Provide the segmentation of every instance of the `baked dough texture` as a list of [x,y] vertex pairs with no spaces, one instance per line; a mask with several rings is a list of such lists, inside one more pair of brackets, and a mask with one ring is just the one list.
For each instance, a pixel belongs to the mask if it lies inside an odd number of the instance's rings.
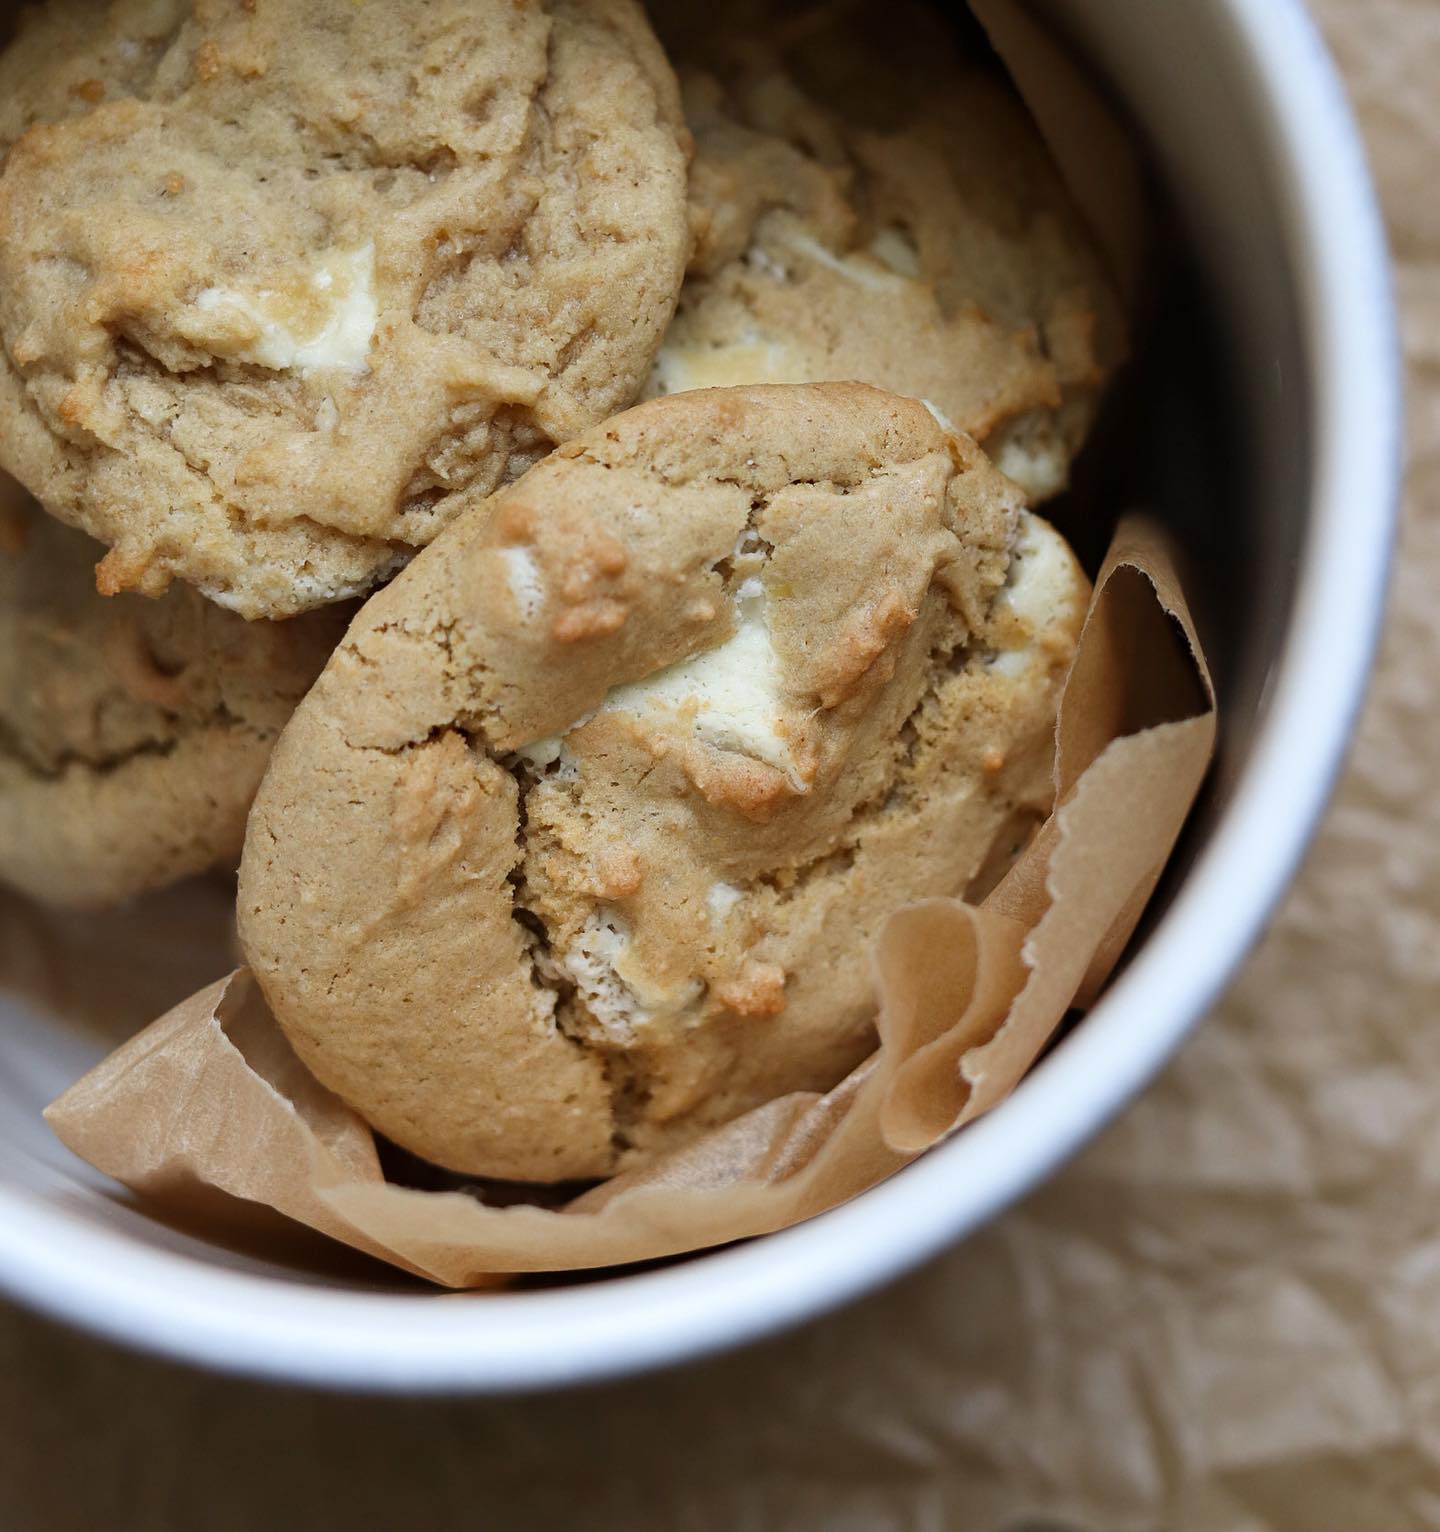
[[52,904],[83,908],[104,907],[238,858],[248,809],[277,736],[343,633],[348,612],[338,607],[283,623],[247,623],[181,586],[159,600],[96,595],[93,570],[105,549],[40,512],[9,484],[0,511],[0,881]]
[[698,239],[677,314],[647,389],[651,395],[704,386],[856,379],[928,400],[952,425],[973,435],[1035,502],[1059,493],[1094,418],[1103,387],[1123,354],[1123,327],[1113,286],[1026,110],[1002,77],[970,57],[936,7],[909,0],[883,5],[773,5],[754,18],[742,1],[739,14],[684,4],[657,11],[657,23],[679,57],[685,108],[697,145],[691,189]]
[[674,309],[688,245],[684,128],[673,74],[636,0],[54,0],[29,14],[0,69],[0,458],[53,513],[109,545],[100,587],[160,594],[178,576],[245,617],[279,617],[361,592],[399,567],[452,517],[465,492],[487,492],[637,396]]
[[658,1154],[785,1091],[830,1088],[875,1045],[867,944],[887,912],[919,896],[961,894],[1048,810],[1057,696],[1085,611],[1087,583],[1066,546],[967,438],[946,432],[918,402],[854,384],[702,391],[647,403],[584,435],[457,521],[365,608],[279,743],[251,819],[240,879],[240,939],[279,1021],[314,1074],[404,1148],[459,1172],[538,1182],[605,1175]]

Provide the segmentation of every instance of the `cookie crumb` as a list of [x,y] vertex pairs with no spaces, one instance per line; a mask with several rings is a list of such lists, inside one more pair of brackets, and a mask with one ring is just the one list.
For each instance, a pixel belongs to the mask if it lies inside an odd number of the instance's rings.
[[76,426],[83,420],[85,413],[85,397],[83,392],[78,386],[69,390],[59,404],[57,413],[67,425]]
[[625,625],[629,615],[628,607],[618,602],[606,599],[590,602],[574,607],[557,618],[552,628],[553,637],[560,643],[572,643],[594,638],[607,637],[619,631]]
[[506,541],[517,543],[529,542],[534,538],[536,527],[536,514],[533,507],[520,502],[507,502],[498,512],[495,524],[497,530]]
[[596,891],[602,897],[612,900],[632,896],[640,890],[644,880],[644,864],[639,854],[631,847],[615,846],[604,851],[596,861]]
[[222,61],[220,50],[212,39],[203,43],[197,49],[194,62],[196,75],[203,81],[210,81],[218,77],[221,71]]
[[724,1006],[742,1016],[759,1017],[780,1015],[785,1009],[785,970],[776,963],[752,961],[745,963],[738,978],[716,988],[716,996]]
[[95,583],[97,592],[102,596],[111,597],[127,591],[141,589],[150,564],[147,559],[126,554],[117,546],[111,549],[95,568]]
[[575,559],[567,568],[560,592],[570,602],[583,602],[602,580],[613,580],[626,571],[628,556],[624,543],[612,535],[596,529],[592,529],[580,540]]

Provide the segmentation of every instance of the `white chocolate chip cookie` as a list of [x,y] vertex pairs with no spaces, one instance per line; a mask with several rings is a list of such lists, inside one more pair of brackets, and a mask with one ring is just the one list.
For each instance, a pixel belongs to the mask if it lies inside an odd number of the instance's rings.
[[0,489],[0,742],[0,881],[53,904],[75,907],[107,906],[218,865],[236,865],[247,813],[276,737],[344,632],[348,609],[332,609],[280,623],[248,623],[181,586],[154,602],[132,595],[106,599],[95,593],[93,568],[105,549],[48,517],[6,483]]
[[787,1091],[832,1087],[874,1046],[868,945],[885,915],[918,896],[960,894],[1049,808],[1055,708],[1086,604],[1087,583],[1066,546],[968,439],[945,431],[919,403],[854,384],[691,392],[643,405],[585,434],[458,520],[366,607],[278,745],[251,819],[239,886],[241,941],[278,1019],[315,1075],[406,1149],[461,1172],[540,1182],[605,1175],[646,1159]]
[[1124,346],[1118,304],[1098,257],[1027,113],[1003,80],[968,57],[934,7],[909,0],[873,6],[811,3],[773,7],[764,24],[746,25],[744,17],[684,3],[656,14],[659,27],[675,32],[687,116],[697,143],[691,188],[699,239],[679,305],[647,389],[652,396],[708,386],[855,379],[924,399],[949,424],[972,435],[1035,502],[1061,491]]
[[486,492],[637,396],[674,309],[688,243],[683,129],[674,78],[635,0],[53,0],[27,17],[0,68],[0,458],[53,513],[109,545],[100,588],[159,594],[177,576],[246,617],[278,617],[354,595],[393,572],[448,521],[466,492]]

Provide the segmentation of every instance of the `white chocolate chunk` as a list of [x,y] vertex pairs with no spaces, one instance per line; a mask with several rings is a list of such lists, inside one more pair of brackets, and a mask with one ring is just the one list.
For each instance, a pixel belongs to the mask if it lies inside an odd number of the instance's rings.
[[[805,365],[803,337],[796,337],[799,345],[791,345],[751,329],[738,338],[721,345],[682,345],[672,340],[661,346],[652,374],[651,391],[657,394],[671,394],[705,388],[817,381],[814,367]],[[787,225],[776,231],[775,243],[867,290],[894,294],[920,282],[919,255],[906,232],[895,226],[882,227],[867,250],[840,257],[801,230]],[[778,283],[792,280],[791,270],[771,252],[758,245],[747,252],[745,262],[754,271]]]
[[914,278],[898,273],[881,255],[863,252],[840,257],[809,235],[787,226],[780,235],[782,243],[789,249],[832,271],[858,286],[871,291],[892,291],[900,286],[908,286]]
[[1033,501],[1047,498],[1060,492],[1066,486],[1069,464],[1065,444],[1057,432],[1017,431],[1008,434],[994,445],[992,457],[996,467],[1021,487]]
[[1018,677],[1043,657],[1034,642],[1036,636],[1052,627],[1078,602],[1083,587],[1077,575],[1074,557],[1061,535],[1044,520],[1025,511],[1021,516],[1007,582],[996,600],[1021,619],[1026,637],[1023,646],[996,654],[990,665],[1001,674]]
[[769,636],[764,587],[758,578],[745,579],[736,597],[736,631],[728,641],[638,681],[612,690],[601,707],[602,712],[625,712],[687,731],[713,747],[758,759],[787,773],[798,791],[806,787],[783,729],[779,660]]
[[745,253],[744,260],[750,268],[778,282],[789,281],[789,270],[761,245],[754,245]]
[[[328,582],[311,573],[302,571],[291,574],[289,578],[293,590],[299,594],[306,606],[316,606],[347,601],[366,594],[377,584],[383,583],[409,561],[405,553],[397,552],[373,572],[353,581]],[[211,582],[197,582],[197,587],[211,602],[225,609],[245,613],[243,594]]]
[[621,1045],[633,1042],[637,1030],[660,1017],[678,1015],[694,1004],[703,991],[700,981],[691,979],[670,988],[657,986],[638,970],[630,955],[630,935],[623,921],[612,912],[596,911],[590,914],[578,938],[555,965],[552,960],[538,964],[542,969],[558,967],[559,975],[573,984],[587,1012],[607,1038]]
[[368,243],[359,249],[331,254],[324,263],[287,288],[262,288],[252,292],[213,286],[199,292],[181,330],[186,337],[216,355],[276,370],[327,368],[364,369],[379,317],[374,278],[374,246]]
[[722,345],[683,346],[673,342],[662,345],[652,375],[652,387],[656,393],[671,394],[706,388],[809,381],[786,348],[752,333],[741,340]]
[[707,909],[713,923],[721,924],[744,896],[741,890],[727,883],[717,882],[711,886],[706,899]]
[[544,603],[544,591],[539,568],[532,551],[523,547],[511,547],[501,550],[501,557],[505,566],[508,585],[521,619],[530,620],[538,614]]
[[525,762],[538,772],[543,772],[546,768],[560,760],[566,753],[562,736],[552,735],[524,744],[512,753],[517,759]]
[[932,417],[941,428],[952,434],[958,434],[958,429],[946,414],[936,405],[928,399],[921,399],[920,401]]
[[551,780],[566,781],[577,780],[580,774],[578,761],[565,744],[565,738],[571,732],[584,726],[596,715],[590,711],[578,718],[561,733],[539,738],[517,747],[510,755],[511,760],[525,763],[538,775],[547,775]]
[[898,275],[914,281],[921,281],[922,273],[918,251],[911,236],[903,229],[895,225],[888,225],[881,228],[873,238],[869,247],[871,254]]
[[646,1019],[635,995],[615,972],[614,962],[629,941],[615,920],[605,918],[597,913],[591,915],[576,942],[560,959],[561,977],[574,984],[579,998],[605,1034],[622,1044],[632,1039],[636,1025]]

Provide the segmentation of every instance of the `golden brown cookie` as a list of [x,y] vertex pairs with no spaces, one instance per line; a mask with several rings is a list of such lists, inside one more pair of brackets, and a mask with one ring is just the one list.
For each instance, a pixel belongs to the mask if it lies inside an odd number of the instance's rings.
[[447,522],[465,491],[489,492],[569,437],[635,399],[673,310],[688,244],[683,129],[673,75],[635,0],[129,0],[55,0],[33,12],[0,63],[0,386],[0,458],[53,512],[111,546],[100,572],[102,590],[159,593],[178,575],[245,617],[277,617],[356,594],[399,566]]
[[1087,583],[1067,548],[968,439],[945,432],[919,403],[855,384],[702,391],[647,403],[584,435],[457,521],[366,607],[278,745],[251,819],[239,885],[241,941],[279,1021],[317,1076],[403,1147],[457,1171],[535,1181],[603,1175],[648,1158],[785,1091],[831,1087],[874,1045],[867,944],[888,912],[918,896],[962,893],[998,846],[1048,809],[1056,701],[1085,607]]
[[274,741],[342,635],[348,611],[332,608],[283,623],[247,623],[180,586],[156,602],[129,595],[106,600],[94,591],[94,568],[105,549],[45,515],[6,483],[0,513],[0,880],[46,902],[75,907],[105,906],[238,858],[247,812]]
[[691,192],[699,237],[677,313],[647,389],[651,395],[743,383],[856,379],[924,399],[954,426],[971,434],[1035,502],[1061,490],[1124,345],[1117,299],[1031,119],[1003,79],[968,56],[934,7],[909,0],[874,6],[812,3],[772,7],[768,25],[746,25],[746,15],[683,4],[657,12],[657,25],[676,34],[687,116],[697,143]]

